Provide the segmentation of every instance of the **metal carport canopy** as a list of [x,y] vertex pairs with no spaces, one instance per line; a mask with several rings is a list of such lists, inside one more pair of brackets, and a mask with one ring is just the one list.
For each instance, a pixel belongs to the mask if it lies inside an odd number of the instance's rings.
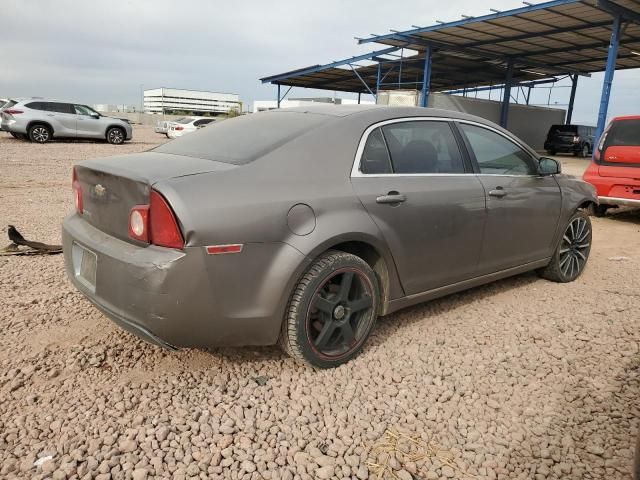
[[[502,123],[506,124],[510,86],[522,82],[571,74],[575,85],[578,75],[587,75],[593,72],[606,71],[598,125],[602,130],[614,69],[640,68],[640,3],[636,0],[554,0],[548,2],[490,14],[436,25],[358,39],[360,44],[371,43],[385,44],[388,48],[324,65],[318,65],[264,78],[261,82],[281,85],[375,94],[380,85],[387,89],[421,85],[423,92],[422,104],[425,105],[429,91],[442,91],[487,85],[505,84]],[[402,59],[390,56],[402,48],[418,51],[418,55]],[[385,80],[385,75],[398,75],[398,82]],[[372,65],[358,65],[362,61],[377,62]]]

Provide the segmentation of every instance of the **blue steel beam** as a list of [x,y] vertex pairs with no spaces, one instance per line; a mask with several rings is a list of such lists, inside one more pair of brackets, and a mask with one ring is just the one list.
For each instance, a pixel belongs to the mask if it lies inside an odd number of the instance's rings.
[[[550,78],[552,79],[539,80],[519,83],[512,86],[522,87],[526,88],[534,87],[538,85],[551,83],[555,83],[562,78]],[[500,85],[491,85],[493,86],[473,87],[467,87],[467,92],[475,91],[480,92],[503,87]],[[457,89],[455,90],[449,90],[442,92],[448,94],[459,94],[463,92],[463,89]]]
[[511,85],[513,73],[513,60],[510,60],[508,63],[505,81],[500,120],[500,124],[503,128],[507,128],[509,108],[511,93]]
[[422,88],[421,107],[428,107],[428,101],[430,86],[431,70],[432,60],[432,56],[433,50],[431,46],[428,46],[425,56],[424,69],[423,73]]
[[267,77],[262,78],[260,79],[262,83],[276,83],[279,81],[285,80],[293,76],[299,76],[314,73],[331,68],[347,65],[358,61],[371,59],[373,57],[387,54],[400,49],[402,47],[395,47],[395,46],[380,50],[338,61],[323,65],[317,65]]
[[602,90],[596,132],[595,136],[596,142],[599,142],[601,136],[604,131],[608,108],[610,95],[615,69],[619,44],[619,39],[621,23],[621,19],[620,15],[615,15],[613,23],[611,37]]
[[362,77],[354,67],[350,64],[349,65],[349,66],[361,82],[369,92],[372,95],[377,98],[377,93],[378,92],[374,93]]
[[[482,16],[459,20],[426,27],[408,30],[401,33],[409,35],[440,30],[444,28],[463,26],[472,23],[480,22],[488,20],[492,20],[515,15],[518,15],[534,11],[542,10],[558,6],[576,3],[579,3],[583,0],[555,0],[535,5],[522,7],[510,10],[498,12]],[[360,40],[359,43],[379,42],[382,40],[393,39],[395,33],[384,35],[378,35],[373,37]]]

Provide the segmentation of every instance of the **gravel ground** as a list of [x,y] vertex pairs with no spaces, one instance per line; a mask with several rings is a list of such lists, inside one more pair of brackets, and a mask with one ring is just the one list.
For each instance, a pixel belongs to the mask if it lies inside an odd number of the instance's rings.
[[[274,347],[166,352],[119,330],[73,289],[65,279],[62,257],[0,257],[0,468],[0,478],[180,478],[283,479],[374,478],[385,460],[389,469],[378,477],[408,479],[466,478],[531,479],[558,478],[629,478],[637,426],[639,378],[640,213],[621,212],[594,221],[594,236],[590,262],[582,278],[568,285],[553,284],[528,274],[421,305],[381,319],[365,349],[357,359],[333,371],[316,371],[293,362]],[[121,147],[89,143],[28,144],[0,132],[0,224],[15,224],[28,239],[59,243],[61,218],[71,209],[71,164],[85,158],[146,150],[162,140],[149,129],[136,128],[133,142]],[[578,172],[587,163],[564,156],[562,161]],[[387,431],[402,433],[399,445]]]

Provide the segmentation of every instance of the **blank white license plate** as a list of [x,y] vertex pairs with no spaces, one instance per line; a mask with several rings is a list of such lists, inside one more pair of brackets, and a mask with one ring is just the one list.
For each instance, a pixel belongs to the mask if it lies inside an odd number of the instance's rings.
[[95,253],[75,243],[73,245],[73,258],[75,277],[89,288],[94,291],[96,282],[97,258]]

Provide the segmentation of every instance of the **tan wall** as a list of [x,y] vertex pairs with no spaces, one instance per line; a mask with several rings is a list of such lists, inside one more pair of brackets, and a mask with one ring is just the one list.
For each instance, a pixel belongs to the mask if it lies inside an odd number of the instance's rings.
[[[561,109],[510,104],[508,119],[508,129],[531,147],[537,150],[542,150],[546,135],[551,125],[564,123],[565,115],[565,110]],[[501,102],[451,95],[434,93],[429,95],[429,107],[458,111],[476,115],[499,124],[501,107]]]

